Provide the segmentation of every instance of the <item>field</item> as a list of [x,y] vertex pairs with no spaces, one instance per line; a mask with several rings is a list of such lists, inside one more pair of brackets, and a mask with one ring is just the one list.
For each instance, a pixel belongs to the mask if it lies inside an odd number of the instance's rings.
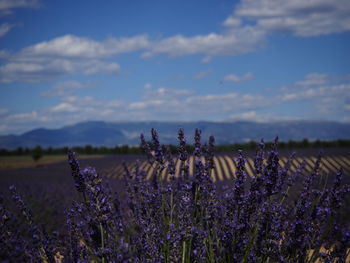
[[[70,179],[70,173],[66,155],[52,155],[50,156],[45,156],[36,163],[30,156],[18,156],[0,157],[0,182],[22,183],[28,180],[35,183],[39,177],[41,182],[59,179],[63,180],[67,178]],[[137,159],[141,169],[145,170],[147,179],[150,179],[154,169],[147,161],[145,155],[133,155],[79,155],[79,160],[81,160],[82,166],[89,166],[96,167],[97,171],[106,179],[122,179],[125,172],[123,166],[124,161],[130,170],[134,169]],[[321,169],[325,174],[335,174],[338,169],[342,167],[344,171],[345,179],[350,175],[350,149],[344,148],[342,149],[332,148],[326,150],[323,154]],[[214,158],[215,167],[211,175],[214,182],[230,180],[234,179],[236,171],[236,165],[235,160],[237,153],[228,153],[226,154],[217,154]],[[293,162],[292,171],[305,160],[305,167],[307,172],[312,171],[319,150],[311,149],[295,149],[296,157]],[[254,167],[253,152],[247,152],[246,172],[250,178],[253,174]],[[280,165],[283,166],[286,162],[293,150],[285,150],[280,152]],[[189,156],[189,172],[192,177],[194,166],[194,156]],[[175,177],[179,177],[179,173],[180,160],[175,163],[177,174],[176,172]],[[163,179],[167,180],[167,172],[165,168],[161,175]]]
[[[41,185],[44,189],[46,183],[54,187],[51,183],[59,181],[68,183],[71,182],[69,166],[67,162],[67,156],[61,155],[54,155],[52,156],[45,156],[36,163],[32,159],[30,156],[20,156],[0,157],[0,184],[2,188],[11,184],[25,185]],[[155,168],[149,164],[144,155],[129,155],[109,155],[105,156],[99,155],[79,155],[82,166],[90,166],[95,167],[101,176],[117,185],[120,179],[122,179],[125,173],[123,163],[125,162],[130,170],[134,169],[137,160],[141,169],[146,172],[146,178],[150,179]],[[335,174],[341,166],[344,171],[344,180],[350,183],[350,149],[341,149],[331,148],[324,152],[321,167],[321,171],[325,174]],[[215,167],[212,172],[211,177],[214,182],[228,183],[234,179],[237,167],[235,161],[237,153],[227,153],[214,156],[214,163]],[[305,160],[305,168],[306,172],[311,172],[317,157],[318,151],[313,149],[294,150],[297,154],[292,166],[292,171]],[[254,166],[253,152],[247,152],[246,172],[250,178],[253,174]],[[292,152],[292,150],[285,150],[280,152],[280,165],[283,166]],[[189,156],[189,171],[191,177],[193,175],[194,167],[194,156]],[[179,176],[180,161],[175,162],[176,172],[175,177]],[[165,168],[161,175],[162,179],[168,180],[168,174]]]
[[[214,182],[234,179],[237,171],[237,165],[232,155],[226,154],[228,155],[219,155],[213,158],[215,167],[212,172],[211,177]],[[321,171],[326,174],[335,174],[341,166],[344,170],[345,174],[350,174],[350,156],[345,153],[342,155],[324,156],[322,160]],[[307,172],[311,172],[317,157],[316,155],[311,155],[309,156],[302,156],[295,159],[292,164],[292,170],[295,171],[304,161],[306,165],[305,168]],[[123,165],[118,165],[105,170],[105,175],[109,178],[121,178],[124,170]],[[155,168],[146,161],[140,162],[140,168],[146,171],[146,178],[149,179],[151,178]],[[254,173],[254,159],[248,156],[246,164],[246,171],[248,176],[252,177]],[[193,176],[194,170],[194,158],[192,155],[189,159],[189,172],[190,176]],[[175,177],[179,177],[179,173],[181,161],[177,159],[176,164],[176,170]],[[279,164],[283,167],[289,158],[286,156],[282,156]],[[162,179],[168,180],[168,173],[165,168],[161,174]],[[132,170],[136,166],[132,163],[127,167]],[[202,158],[202,159],[204,163],[204,158]]]
[[[60,162],[67,160],[67,156],[65,155],[46,155],[42,157],[42,158],[35,162],[32,157],[28,155],[23,155],[25,156],[0,156],[0,170],[13,169],[27,168],[40,167],[44,167],[48,165],[49,164]],[[83,159],[100,158],[104,156],[102,155],[82,155],[79,159]]]
[[[82,200],[80,193],[76,189],[72,175],[72,171],[66,156],[56,156],[44,157],[38,163],[34,163],[31,158],[22,156],[1,158],[0,181],[0,193],[5,196],[4,202],[11,208],[11,202],[8,197],[10,185],[15,185],[32,211],[34,221],[39,225],[45,225],[48,232],[52,232],[66,220],[66,212],[72,205],[72,200]],[[125,170],[123,164],[134,174],[139,174],[136,170],[137,166],[143,170],[146,181],[152,185],[152,175],[159,171],[157,163],[150,165],[147,161],[146,155],[135,155],[78,156],[80,167],[95,167],[98,173],[121,201],[128,200],[127,194],[130,190],[125,182]],[[228,200],[222,193],[227,193],[227,186],[232,188],[243,187],[236,183],[243,178],[238,177],[242,168],[238,167],[238,153],[216,154],[212,159],[214,166],[210,174],[212,180],[216,186],[217,196],[215,200],[224,206]],[[350,149],[345,148],[339,149],[334,148],[326,150],[323,154],[320,170],[322,184],[332,187],[335,175],[341,166],[344,170],[342,184],[350,183]],[[306,177],[312,173],[317,157],[318,151],[313,149],[296,150],[297,154],[290,169],[294,173],[303,161],[305,164],[305,169],[301,175]],[[199,228],[203,227],[197,221],[187,222],[186,217],[190,216],[196,218],[196,207],[191,205],[192,200],[185,209],[187,216],[181,214],[181,207],[173,208],[170,201],[169,211],[175,210],[179,219],[177,228],[182,229],[181,224],[190,224],[186,227],[193,225]],[[254,181],[254,158],[255,152],[248,152],[244,154],[246,158],[245,168],[248,182]],[[348,226],[350,214],[349,198],[347,198],[342,209],[338,214],[337,219],[339,224]],[[284,167],[292,150],[281,150],[279,154],[279,166]],[[138,206],[140,201],[151,210],[159,206],[154,201],[130,200],[134,206]],[[189,155],[188,160],[190,177],[194,179],[195,155]],[[155,236],[148,232],[148,242],[165,242],[163,238],[164,233],[160,233]],[[162,169],[159,176],[162,182],[167,182],[171,183],[167,169]],[[177,248],[172,253],[176,254],[178,250],[187,251],[183,246],[190,245],[193,241],[185,239],[184,243],[177,244]],[[174,161],[175,171],[174,177],[180,177],[180,170],[181,162],[175,157]],[[289,193],[292,198],[297,198],[303,178],[296,182],[299,186]],[[229,231],[218,223],[222,219],[216,219],[215,230],[219,236],[222,230]],[[165,231],[169,222],[169,213],[163,211],[165,218],[156,224],[165,224]],[[136,180],[134,198],[140,198],[137,188],[148,189],[144,183],[138,186]],[[192,262],[192,257],[198,257],[188,252],[181,256],[187,260],[183,262]],[[169,258],[170,248],[160,247],[160,251]],[[215,243],[211,243],[209,236],[209,245],[213,246],[210,251],[221,251]],[[230,262],[225,253],[214,252],[223,257],[222,262]],[[258,220],[259,224],[264,224],[253,212],[251,221]],[[146,220],[156,220],[152,213],[147,213]],[[181,194],[188,194],[185,186],[181,186]],[[153,253],[147,256],[145,250],[140,257],[152,257]],[[123,219],[128,221],[130,216],[128,211]],[[215,255],[208,255],[212,257],[208,262],[215,262]],[[99,256],[101,260],[96,262],[104,262],[105,256]],[[249,231],[243,235],[247,238],[252,233]],[[264,205],[270,204],[270,199],[266,199]],[[217,209],[209,202],[208,206],[212,209]],[[268,167],[266,158],[263,166]],[[203,196],[202,202],[209,201]],[[205,213],[202,208],[198,208],[201,213]],[[157,223],[149,221],[146,225]],[[261,213],[257,205],[256,212]],[[323,248],[318,249],[331,253]],[[146,191],[146,196],[152,193]],[[107,235],[107,230],[101,230]],[[260,255],[258,251],[255,251],[256,255]],[[321,262],[311,260],[307,262]],[[164,197],[159,196],[164,202]],[[318,224],[323,224],[321,219]],[[237,198],[235,194],[231,198]],[[222,236],[222,242],[226,242]],[[93,247],[93,241],[89,241]],[[288,257],[294,257],[293,253]],[[275,209],[272,205],[270,209]],[[87,209],[95,209],[91,207]],[[132,220],[140,220],[136,218]]]

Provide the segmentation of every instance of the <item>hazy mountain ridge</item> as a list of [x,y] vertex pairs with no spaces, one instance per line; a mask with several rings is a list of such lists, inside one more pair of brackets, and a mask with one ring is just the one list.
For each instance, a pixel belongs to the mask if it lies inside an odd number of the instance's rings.
[[18,147],[34,147],[37,145],[44,147],[80,146],[88,144],[95,146],[112,146],[125,144],[132,145],[139,145],[139,134],[143,132],[148,140],[150,137],[150,131],[152,127],[158,131],[161,142],[165,144],[177,144],[177,132],[179,128],[184,128],[188,143],[192,143],[194,131],[197,127],[202,130],[203,139],[207,139],[211,135],[215,136],[217,144],[227,144],[252,140],[258,141],[262,138],[268,141],[272,140],[277,134],[282,141],[295,140],[301,140],[305,138],[312,140],[318,139],[323,140],[350,139],[350,123],[345,123],[322,121],[295,121],[267,123],[260,123],[240,121],[236,122],[152,122],[114,122],[90,121],[67,126],[57,129],[47,129],[43,128],[35,129],[20,135],[8,135],[0,136],[0,148],[12,149]]

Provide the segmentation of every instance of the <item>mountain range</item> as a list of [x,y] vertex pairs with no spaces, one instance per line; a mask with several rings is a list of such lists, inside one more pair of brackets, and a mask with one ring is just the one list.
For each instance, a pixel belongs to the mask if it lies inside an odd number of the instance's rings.
[[272,141],[277,134],[282,141],[295,140],[299,141],[305,138],[312,140],[323,140],[350,139],[350,123],[344,123],[325,121],[289,121],[266,123],[261,123],[241,121],[233,122],[208,122],[204,121],[196,122],[116,122],[90,121],[75,124],[56,129],[39,128],[19,135],[6,135],[0,136],[0,148],[11,149],[19,147],[27,147],[31,148],[39,145],[43,147],[82,146],[87,145],[98,146],[133,145],[138,145],[140,141],[139,137],[141,133],[145,134],[146,139],[150,139],[150,132],[151,128],[155,128],[158,132],[161,143],[166,144],[177,144],[177,133],[179,128],[183,128],[187,137],[188,143],[193,143],[193,137],[195,129],[198,128],[202,131],[202,138],[206,140],[210,135],[214,135],[216,140],[216,144],[227,144],[247,142],[252,140],[257,141],[263,138],[267,141]]

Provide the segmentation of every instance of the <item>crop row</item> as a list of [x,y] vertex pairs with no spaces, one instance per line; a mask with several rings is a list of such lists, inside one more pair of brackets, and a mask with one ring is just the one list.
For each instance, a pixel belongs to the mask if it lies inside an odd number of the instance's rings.
[[[212,170],[211,177],[214,182],[218,181],[222,181],[226,179],[234,179],[237,171],[237,165],[235,159],[228,155],[223,155],[214,157],[214,169]],[[320,166],[321,172],[328,174],[335,174],[341,166],[345,173],[350,172],[350,156],[342,156],[327,156],[322,158],[321,167]],[[293,160],[291,170],[294,171],[305,161],[305,170],[311,173],[317,158],[314,156],[309,156],[307,157],[298,157]],[[123,165],[120,164],[105,170],[105,174],[110,178],[120,179],[123,175],[124,169]],[[146,178],[150,179],[155,170],[155,166],[146,161],[142,161],[139,167],[147,173]],[[246,165],[246,172],[249,177],[253,177],[254,173],[254,160],[251,158],[247,158]],[[194,158],[192,155],[189,159],[189,175],[193,177],[194,171]],[[179,174],[181,162],[179,159],[174,159],[176,170],[175,177],[179,177]],[[168,180],[169,178],[167,169],[164,169],[161,174],[161,178]],[[281,157],[279,163],[282,167],[287,163],[288,157]],[[128,166],[129,170],[135,169],[135,163],[130,163]]]

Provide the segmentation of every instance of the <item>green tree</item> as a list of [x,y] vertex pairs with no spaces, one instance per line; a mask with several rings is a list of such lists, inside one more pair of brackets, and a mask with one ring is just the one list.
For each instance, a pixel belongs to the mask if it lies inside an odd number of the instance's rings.
[[40,146],[36,146],[33,150],[32,153],[32,157],[35,162],[37,162],[41,157],[42,159],[43,153],[43,151],[41,147]]

